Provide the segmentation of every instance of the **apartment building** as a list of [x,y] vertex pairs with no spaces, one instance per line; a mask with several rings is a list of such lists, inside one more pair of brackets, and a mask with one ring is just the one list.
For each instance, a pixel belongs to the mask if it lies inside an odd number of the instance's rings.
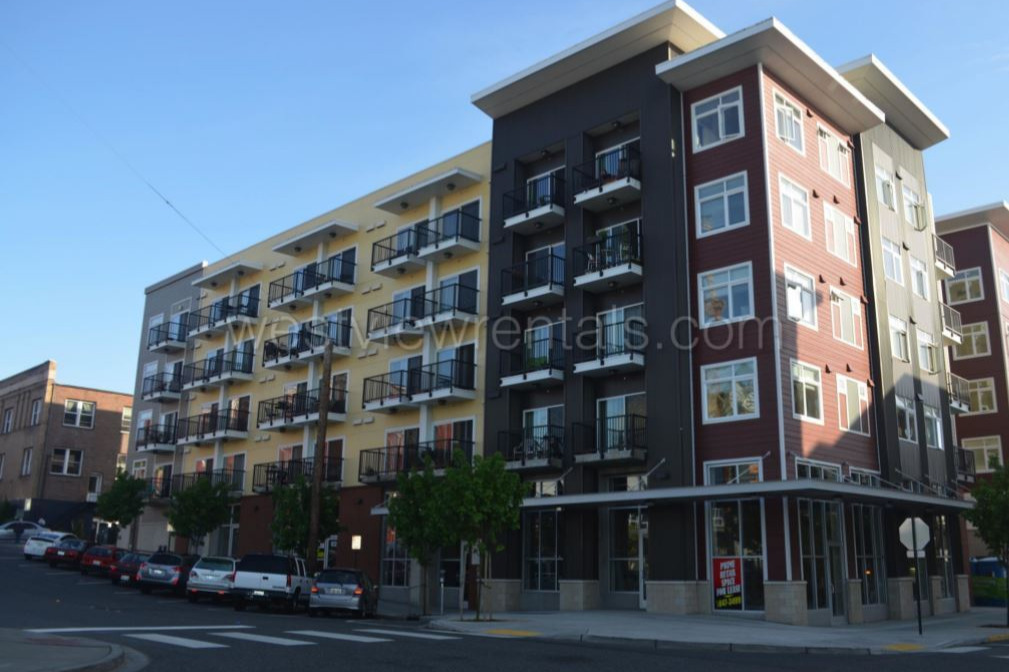
[[[952,348],[952,372],[966,381],[962,384],[966,389],[966,411],[956,417],[956,431],[962,448],[973,463],[979,478],[991,471],[993,464],[1005,464],[1009,447],[1009,427],[1005,409],[1009,407],[1009,204],[1002,202],[942,216],[936,220],[937,229],[945,242],[952,246],[957,262],[956,275],[945,282],[945,301],[961,313],[962,341]],[[990,555],[986,546],[968,526],[968,546],[970,555],[975,557]]]
[[83,534],[91,534],[95,502],[124,463],[131,425],[132,399],[129,395],[102,390],[58,383],[56,379],[57,363],[51,360],[0,380],[0,499],[6,499],[17,507],[19,516],[27,520],[43,520],[53,529],[76,529]]
[[[919,204],[926,198],[920,151],[929,145],[907,133],[901,114],[933,122],[922,133],[945,133],[913,96],[886,101],[868,87],[884,70],[838,72],[774,18],[727,36],[687,5],[670,1],[474,95],[472,102],[494,119],[490,217],[489,307],[494,337],[487,342],[485,443],[531,484],[520,531],[495,561],[496,609],[638,608],[656,612],[754,612],[776,622],[825,624],[911,617],[912,574],[928,577],[929,609],[938,613],[967,608],[965,578],[951,529],[966,505],[956,494],[955,458],[942,353],[941,326],[934,239],[926,232],[898,236],[880,211],[867,212],[865,164],[900,160]],[[886,314],[913,303],[903,291],[890,289],[884,233],[929,264],[923,281],[933,297],[907,320],[934,335],[932,362],[879,372],[893,350],[876,323]],[[894,542],[897,524],[928,509],[937,541],[915,569]],[[907,90],[886,72],[887,86]],[[911,389],[913,405],[898,406]]]

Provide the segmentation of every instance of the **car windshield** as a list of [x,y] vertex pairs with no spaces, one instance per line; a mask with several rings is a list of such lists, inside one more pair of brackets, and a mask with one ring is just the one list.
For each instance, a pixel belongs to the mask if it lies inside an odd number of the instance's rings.
[[231,571],[234,567],[234,561],[227,558],[217,558],[210,557],[206,558],[201,558],[194,568],[199,569],[225,571]]
[[348,570],[324,570],[319,575],[317,581],[319,583],[346,584],[356,584],[360,582],[356,573]]
[[75,550],[80,550],[86,547],[86,542],[82,540],[78,539],[67,539],[62,541],[58,544],[58,548],[64,549]]
[[96,557],[105,557],[109,555],[109,550],[101,547],[94,547],[88,550],[89,555]]
[[264,555],[247,555],[240,560],[236,567],[237,571],[242,572],[254,572],[270,574],[287,574],[289,571],[290,562],[288,558],[282,556]]
[[139,564],[148,561],[150,557],[149,555],[139,554],[132,554],[130,561],[135,564]]
[[164,565],[172,565],[174,566],[182,564],[182,557],[172,554],[162,553],[158,553],[151,556],[147,561],[149,564]]

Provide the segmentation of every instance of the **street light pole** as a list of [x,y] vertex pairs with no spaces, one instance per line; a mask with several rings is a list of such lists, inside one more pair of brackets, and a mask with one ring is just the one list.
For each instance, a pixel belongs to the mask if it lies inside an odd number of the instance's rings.
[[310,493],[310,503],[307,557],[306,559],[310,572],[314,574],[317,570],[317,551],[319,535],[321,497],[321,489],[323,485],[324,458],[327,446],[328,416],[330,406],[333,346],[332,339],[327,338],[323,357],[322,376],[319,389],[319,416],[317,426],[317,435],[313,461],[312,483]]

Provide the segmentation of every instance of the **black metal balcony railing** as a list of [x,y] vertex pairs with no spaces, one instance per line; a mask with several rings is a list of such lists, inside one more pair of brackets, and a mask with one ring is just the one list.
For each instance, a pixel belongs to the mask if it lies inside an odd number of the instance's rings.
[[160,499],[170,498],[172,491],[172,476],[155,476],[146,479],[147,489],[146,493],[149,498]]
[[577,423],[572,424],[574,451],[576,455],[597,454],[604,459],[608,453],[646,449],[646,417],[633,414],[626,414],[599,418],[595,424]]
[[176,435],[177,441],[196,440],[201,439],[209,435],[220,434],[226,432],[248,432],[249,411],[235,409],[222,412],[212,412],[180,419],[177,426]]
[[280,337],[264,341],[263,360],[263,365],[268,366],[282,359],[290,357],[297,357],[308,351],[323,347],[328,339],[333,341],[334,347],[347,348],[351,346],[352,325],[350,321],[340,321],[331,320],[303,325],[298,331],[291,332]]
[[227,375],[232,373],[253,374],[254,355],[248,351],[237,349],[225,352],[219,356],[213,356],[187,365],[183,368],[182,385],[191,385],[207,381],[212,378]]
[[544,206],[553,205],[563,207],[565,195],[565,183],[560,171],[529,180],[525,185],[504,194],[504,218],[523,214]]
[[507,462],[520,462],[524,465],[528,460],[563,459],[565,442],[564,437],[564,428],[556,425],[525,426],[521,431],[503,431],[498,434],[498,449]]
[[950,402],[970,408],[970,397],[969,382],[961,376],[948,372],[946,376],[946,381],[947,391],[950,398]]
[[151,376],[145,377],[142,382],[142,397],[145,397],[167,393],[181,393],[182,379],[171,372],[161,372]]
[[554,337],[528,340],[521,343],[513,350],[502,352],[501,365],[501,376],[507,376],[520,375],[550,369],[564,370],[565,361],[564,345],[562,339]]
[[172,425],[158,424],[160,425],[148,425],[138,428],[136,445],[138,450],[142,450],[153,445],[173,445],[176,441],[176,427]]
[[424,317],[425,302],[422,295],[414,297],[399,299],[390,303],[368,310],[368,332],[372,332],[402,326],[411,326],[418,319]]
[[268,301],[272,303],[290,298],[296,298],[312,292],[322,285],[331,282],[339,282],[347,284],[354,284],[356,271],[356,263],[345,259],[340,255],[336,255],[320,263],[314,263],[269,284]]
[[178,494],[191,487],[198,481],[207,480],[213,485],[226,484],[230,485],[232,490],[241,490],[244,486],[245,471],[233,469],[216,469],[208,471],[187,473],[173,475],[171,483],[171,491]]
[[937,261],[947,266],[951,269],[955,269],[955,254],[952,246],[937,235],[933,234],[933,247],[935,255]]
[[[310,483],[314,476],[315,459],[310,457],[269,463],[263,463],[255,465],[253,471],[253,489],[259,491],[265,491],[295,483],[300,477]],[[325,459],[323,466],[324,470],[322,478],[324,484],[337,484],[342,482],[343,459],[334,457]]]
[[453,389],[474,390],[476,385],[476,363],[459,360],[446,360],[409,370],[400,370],[364,379],[363,404],[379,402],[387,403],[408,401],[415,395]]
[[395,234],[375,242],[372,248],[372,267],[404,257],[415,256],[419,247],[419,240],[427,238],[421,231],[427,224],[418,224],[402,230]]
[[976,475],[975,454],[971,451],[960,448],[956,448],[956,470],[958,477],[962,478],[973,479]]
[[961,314],[955,309],[940,301],[942,329],[949,331],[958,338],[962,338],[962,321]]
[[479,242],[479,238],[481,219],[476,216],[457,209],[425,224],[416,226],[416,243],[418,249],[431,245],[444,242],[466,240],[472,242]]
[[619,179],[628,178],[641,179],[641,162],[639,149],[632,145],[625,145],[595,156],[593,160],[581,164],[573,168],[574,194],[601,187],[610,182]]
[[[258,408],[257,421],[259,425],[280,421],[291,422],[320,412],[320,389],[313,389],[306,392],[291,394],[260,401]],[[332,387],[329,408],[330,413],[346,413],[346,388]]]
[[601,271],[629,264],[642,264],[642,238],[640,233],[628,230],[613,234],[609,234],[574,249],[574,276]]
[[427,318],[446,313],[470,315],[474,316],[478,314],[479,298],[479,290],[465,285],[453,284],[426,292],[422,299],[422,316]]
[[603,360],[621,355],[643,352],[646,340],[644,318],[632,317],[620,321],[606,322],[598,321],[596,329],[582,334],[576,341],[576,359],[580,362],[595,360]]
[[475,442],[452,439],[439,439],[414,444],[361,450],[359,465],[359,479],[363,482],[385,481],[395,479],[398,474],[423,469],[425,465],[425,457],[430,456],[434,469],[444,469],[451,465],[455,452],[461,450],[468,460],[472,459]]
[[175,321],[167,323],[163,323],[150,328],[148,335],[148,347],[158,347],[169,341],[179,342],[181,343],[186,341],[188,324],[182,321]]
[[553,285],[563,285],[565,277],[565,259],[560,256],[552,253],[545,256],[532,258],[502,271],[502,294],[507,295],[522,292]]
[[214,327],[230,319],[238,317],[255,318],[259,315],[259,286],[257,285],[238,294],[221,299],[190,314],[189,319],[189,330],[192,332]]

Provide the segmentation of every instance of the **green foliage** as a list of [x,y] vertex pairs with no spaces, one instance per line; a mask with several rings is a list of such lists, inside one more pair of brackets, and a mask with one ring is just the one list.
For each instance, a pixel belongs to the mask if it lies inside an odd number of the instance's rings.
[[[977,528],[979,534],[991,551],[1005,566],[1009,566],[1009,468],[1002,465],[993,465],[994,470],[989,478],[978,480],[971,493],[976,502],[973,509],[965,513],[965,517]],[[1009,626],[1009,580],[1007,583],[1007,626]]]
[[135,478],[125,472],[120,471],[107,491],[99,495],[96,506],[96,513],[98,517],[122,527],[128,526],[143,513],[148,488],[146,480]]
[[223,481],[215,483],[209,478],[197,478],[190,486],[178,492],[173,493],[168,513],[168,520],[177,535],[188,538],[197,548],[205,536],[230,520],[232,500],[230,493],[233,484]]
[[[292,483],[273,490],[274,517],[271,526],[275,548],[295,553],[307,558],[309,554],[308,543],[310,519],[311,484],[303,477],[299,477]],[[319,539],[323,540],[339,531],[339,503],[336,494],[329,488],[323,487],[320,493],[320,502]]]
[[0,524],[13,520],[16,514],[16,507],[5,497],[2,503],[0,503]]
[[443,490],[443,482],[435,476],[431,455],[425,455],[423,469],[399,474],[396,495],[389,500],[389,525],[396,530],[397,541],[405,545],[408,552],[422,566],[421,581],[421,607],[424,614],[428,612],[427,570],[434,556],[442,546],[447,544],[450,537],[445,525]]

